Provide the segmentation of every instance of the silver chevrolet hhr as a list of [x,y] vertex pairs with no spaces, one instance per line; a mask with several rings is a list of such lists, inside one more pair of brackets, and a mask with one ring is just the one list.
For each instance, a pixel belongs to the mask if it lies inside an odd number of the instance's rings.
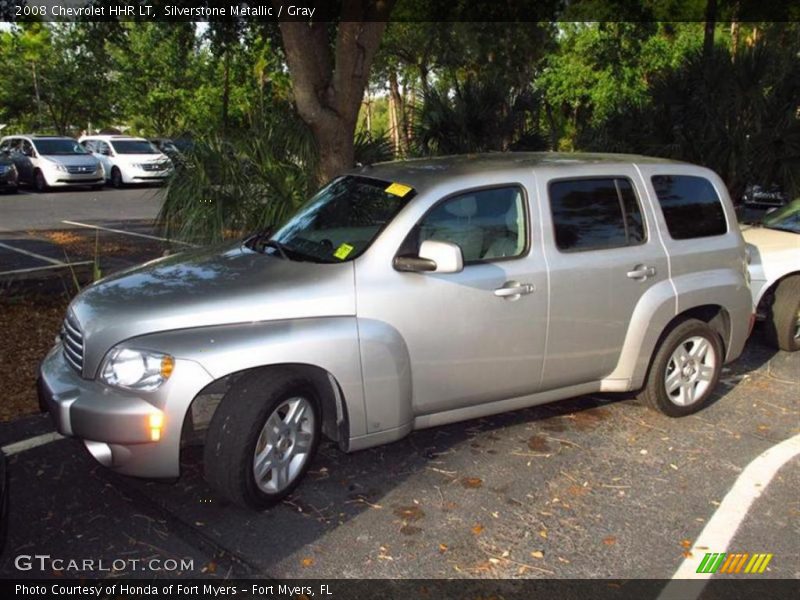
[[753,320],[744,246],[726,188],[714,172],[688,164],[637,156],[578,154],[496,154],[398,162],[365,167],[333,180],[272,235],[260,234],[223,246],[176,254],[109,277],[84,290],[70,305],[59,340],[42,363],[39,394],[61,433],[79,438],[99,463],[125,474],[147,477],[178,477],[181,442],[197,431],[203,432],[206,479],[222,496],[242,505],[264,509],[292,491],[306,472],[323,434],[349,452],[398,440],[414,430],[536,405],[588,393],[638,391],[651,406],[674,418],[693,413],[709,403],[723,365],[740,355]]

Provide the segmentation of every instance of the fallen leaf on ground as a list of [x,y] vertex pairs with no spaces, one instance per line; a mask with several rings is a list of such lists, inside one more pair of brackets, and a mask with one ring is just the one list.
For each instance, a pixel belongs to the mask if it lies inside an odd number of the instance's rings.
[[448,550],[448,546],[446,544],[440,543],[439,546],[439,551],[440,553],[444,553]]
[[476,535],[480,535],[484,529],[482,525],[480,524],[475,524],[471,529],[472,533]]
[[538,551],[533,551],[530,553],[532,557],[539,559],[543,558],[544,556],[544,552],[540,550],[536,550]]
[[482,487],[482,479],[474,477],[464,477],[461,481],[463,487],[467,489],[474,489]]
[[301,563],[303,567],[309,567],[313,565],[314,563],[314,559],[310,557],[307,557],[302,559]]
[[612,545],[616,544],[617,540],[615,536],[608,536],[602,540],[603,544],[608,545]]

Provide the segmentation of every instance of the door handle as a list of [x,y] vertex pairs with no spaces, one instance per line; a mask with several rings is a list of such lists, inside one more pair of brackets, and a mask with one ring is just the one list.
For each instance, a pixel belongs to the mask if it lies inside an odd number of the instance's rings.
[[635,266],[633,270],[627,272],[626,275],[628,278],[640,281],[643,281],[650,277],[654,276],[656,273],[656,269],[653,267],[639,264]]
[[517,299],[521,296],[529,294],[535,291],[535,286],[532,284],[524,284],[514,281],[508,281],[503,284],[503,286],[494,290],[494,295],[498,297],[512,300]]

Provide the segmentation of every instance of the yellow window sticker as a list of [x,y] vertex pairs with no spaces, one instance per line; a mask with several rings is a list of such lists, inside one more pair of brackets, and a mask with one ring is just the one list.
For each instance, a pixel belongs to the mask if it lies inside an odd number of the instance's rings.
[[385,189],[385,192],[401,197],[403,197],[411,191],[412,187],[399,183],[394,182]]
[[334,256],[339,259],[342,260],[346,259],[349,254],[353,251],[354,247],[346,243],[342,243],[336,250],[334,253]]

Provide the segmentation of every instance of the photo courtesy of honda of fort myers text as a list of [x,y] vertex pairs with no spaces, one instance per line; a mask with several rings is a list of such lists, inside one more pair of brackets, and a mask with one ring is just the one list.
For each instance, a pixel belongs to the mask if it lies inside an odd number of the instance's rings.
[[800,8],[729,0],[650,2],[527,0],[505,3],[386,0],[218,2],[0,1],[0,584],[0,590],[19,598],[599,598],[794,598],[800,591],[800,405],[800,160]]

